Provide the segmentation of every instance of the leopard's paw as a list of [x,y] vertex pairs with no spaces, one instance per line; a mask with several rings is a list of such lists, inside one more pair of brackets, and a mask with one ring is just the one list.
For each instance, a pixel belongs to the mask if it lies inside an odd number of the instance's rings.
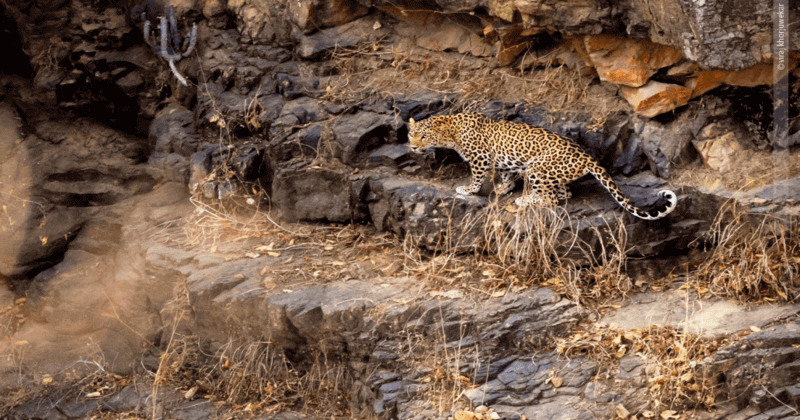
[[464,187],[462,186],[460,186],[456,188],[456,192],[458,195],[462,195],[466,196],[468,195],[472,195],[473,193],[469,191]]

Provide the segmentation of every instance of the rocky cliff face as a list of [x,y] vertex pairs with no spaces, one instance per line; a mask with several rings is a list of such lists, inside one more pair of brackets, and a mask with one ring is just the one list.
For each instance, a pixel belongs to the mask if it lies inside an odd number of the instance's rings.
[[[567,257],[576,274],[609,261],[606,254],[614,240],[631,258],[614,276],[619,291],[661,291],[677,265],[711,279],[709,286],[692,286],[693,298],[731,292],[790,303],[710,335],[705,356],[691,360],[712,380],[718,401],[735,401],[708,416],[784,418],[797,406],[796,296],[800,257],[797,243],[800,68],[800,27],[788,24],[782,39],[772,38],[780,15],[768,1],[475,1],[385,2],[368,0],[99,2],[2,0],[3,41],[16,59],[1,62],[0,194],[6,218],[0,218],[0,274],[13,289],[2,291],[3,391],[64,367],[93,356],[113,373],[162,372],[176,335],[197,338],[204,352],[235,360],[228,346],[254,341],[287,364],[286,376],[308,374],[321,355],[333,359],[349,384],[337,413],[388,418],[430,418],[485,404],[506,418],[590,418],[596,413],[650,417],[653,389],[671,375],[680,377],[692,397],[704,396],[685,370],[655,375],[662,366],[644,356],[641,326],[588,334],[620,354],[610,369],[588,355],[558,351],[555,341],[589,349],[573,332],[599,319],[577,303],[563,276],[534,267],[526,280],[491,267],[503,258],[520,258],[517,247],[478,269],[452,265],[435,255],[485,254],[488,242],[530,236],[527,214],[505,206],[521,193],[521,182],[510,196],[495,197],[489,184],[476,197],[456,197],[454,190],[470,174],[467,164],[446,149],[416,156],[407,150],[407,120],[468,110],[495,118],[535,124],[572,137],[604,165],[637,205],[654,204],[653,192],[666,184],[679,193],[678,209],[657,223],[629,219],[593,179],[576,181],[562,217],[554,219],[553,255]],[[283,227],[264,244],[263,228],[245,232],[246,245],[199,244],[190,233],[218,215],[206,204],[236,202],[272,222],[353,227],[356,239],[329,237],[317,244],[303,229]],[[164,410],[133,385],[97,405],[81,402],[47,411],[37,401],[16,411],[18,417],[79,416],[98,408]],[[400,246],[431,259],[434,286],[420,295],[420,272],[383,257]],[[462,390],[459,406],[431,407],[428,398],[435,389]],[[728,242],[747,260],[728,270],[728,256],[705,249]],[[763,275],[750,283],[719,283],[744,271]],[[200,381],[185,386],[190,391],[214,395],[214,385]],[[174,363],[186,377],[200,369],[183,359]],[[732,202],[750,212],[723,217]],[[589,279],[596,291],[604,285],[602,272]],[[798,16],[800,4],[790,3],[785,16]],[[678,346],[670,348],[668,361],[682,357]],[[749,231],[774,235],[761,243]],[[551,254],[527,266],[552,264]],[[378,247],[362,241],[390,237]],[[416,348],[432,357],[427,362],[415,356]],[[352,251],[379,248],[365,257]],[[265,396],[267,383],[252,395]],[[175,402],[175,410],[195,411]],[[788,373],[770,377],[772,368]]]

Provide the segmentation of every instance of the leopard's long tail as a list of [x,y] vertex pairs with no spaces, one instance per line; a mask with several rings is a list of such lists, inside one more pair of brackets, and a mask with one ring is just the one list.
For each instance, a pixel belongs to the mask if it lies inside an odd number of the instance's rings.
[[675,209],[677,202],[677,196],[672,190],[663,190],[658,192],[659,196],[667,199],[668,203],[654,207],[648,210],[644,210],[630,203],[630,199],[622,195],[620,190],[606,170],[594,162],[587,169],[609,192],[612,196],[626,211],[639,218],[647,220],[656,220],[664,217]]

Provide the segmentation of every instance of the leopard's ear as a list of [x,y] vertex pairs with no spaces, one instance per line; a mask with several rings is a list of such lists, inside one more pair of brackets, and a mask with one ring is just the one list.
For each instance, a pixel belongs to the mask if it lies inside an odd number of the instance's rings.
[[412,118],[410,118],[409,122],[411,126],[414,126],[416,123],[414,119]]

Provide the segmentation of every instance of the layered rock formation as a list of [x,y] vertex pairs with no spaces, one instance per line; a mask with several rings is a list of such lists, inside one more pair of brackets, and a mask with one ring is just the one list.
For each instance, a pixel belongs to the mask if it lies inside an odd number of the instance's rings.
[[[30,64],[3,63],[0,87],[2,131],[0,182],[4,219],[0,220],[0,273],[16,290],[2,292],[4,315],[20,313],[12,336],[1,347],[29,362],[3,364],[3,375],[21,384],[28,371],[38,374],[100,354],[108,370],[125,375],[141,368],[158,371],[158,354],[176,331],[201,338],[215,351],[232,339],[269,342],[299,366],[312,362],[309,355],[323,347],[346,365],[354,384],[348,395],[351,411],[396,419],[437,416],[425,403],[428,372],[402,358],[403,335],[410,331],[435,342],[431,348],[472,350],[472,360],[450,361],[474,385],[464,395],[470,405],[490,404],[505,417],[591,418],[595,407],[609,415],[620,405],[637,410],[646,406],[646,365],[630,354],[607,377],[631,387],[629,392],[593,378],[598,364],[588,359],[565,361],[550,349],[533,358],[516,354],[532,341],[541,349],[590,316],[570,301],[546,289],[520,290],[473,304],[459,295],[432,295],[403,305],[416,279],[353,269],[348,281],[294,290],[263,269],[293,270],[317,254],[289,250],[234,258],[179,248],[158,238],[194,211],[188,196],[209,201],[241,198],[252,207],[269,206],[283,222],[369,225],[426,251],[470,251],[480,234],[475,224],[495,199],[488,184],[478,196],[463,198],[453,193],[470,171],[455,153],[441,150],[418,156],[406,149],[407,120],[469,109],[493,117],[535,124],[571,136],[601,162],[638,205],[653,204],[653,192],[669,182],[679,195],[678,209],[659,223],[631,221],[592,179],[576,182],[566,212],[564,254],[587,266],[603,253],[609,231],[622,224],[631,268],[641,283],[675,268],[675,260],[713,242],[706,234],[724,201],[735,200],[753,212],[790,220],[800,204],[795,151],[783,147],[798,143],[798,48],[783,51],[772,37],[776,14],[769,1],[552,2],[485,0],[414,3],[361,0],[123,2],[111,5],[70,0],[50,3],[2,0],[6,38]],[[774,326],[769,319],[752,326],[761,332],[729,342],[707,365],[731,405],[713,415],[743,418],[764,410],[770,418],[786,418],[797,403],[795,320],[789,307]],[[195,52],[174,63],[188,86],[178,82],[168,64],[145,43],[145,18],[155,38],[161,11],[173,6],[180,35],[197,24]],[[575,111],[567,104],[554,111],[529,99],[534,87],[551,97],[603,99]],[[788,122],[776,117],[773,87],[789,82]],[[168,311],[174,286],[191,304],[191,315],[181,318]],[[62,416],[33,403],[17,413],[32,417]],[[785,34],[786,45],[800,46],[800,27],[789,25]],[[573,96],[554,81],[565,72],[581,94]],[[500,219],[500,231],[514,232],[514,214]],[[78,417],[101,405],[70,405]],[[566,246],[576,237],[587,247],[578,252]],[[137,408],[119,398],[104,406]],[[770,378],[763,374],[778,366],[788,373]],[[137,397],[135,386],[120,394]]]

